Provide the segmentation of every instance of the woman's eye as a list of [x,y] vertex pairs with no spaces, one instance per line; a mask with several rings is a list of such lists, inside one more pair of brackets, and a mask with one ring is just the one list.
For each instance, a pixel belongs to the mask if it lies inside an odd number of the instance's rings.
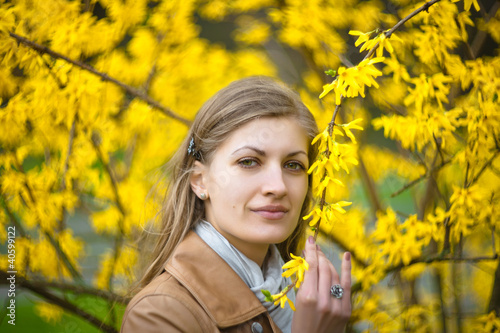
[[292,170],[305,170],[305,168],[301,163],[297,162],[289,162],[285,164],[285,167]]
[[241,166],[246,167],[252,167],[257,165],[257,162],[255,160],[251,159],[243,159],[238,162]]

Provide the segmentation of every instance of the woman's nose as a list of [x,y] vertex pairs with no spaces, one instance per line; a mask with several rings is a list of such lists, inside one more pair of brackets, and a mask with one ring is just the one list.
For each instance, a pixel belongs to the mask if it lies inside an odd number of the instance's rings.
[[265,172],[265,176],[262,181],[262,191],[264,195],[273,195],[277,197],[282,197],[287,194],[287,187],[284,178],[283,170],[280,165],[279,167],[274,166],[270,166]]

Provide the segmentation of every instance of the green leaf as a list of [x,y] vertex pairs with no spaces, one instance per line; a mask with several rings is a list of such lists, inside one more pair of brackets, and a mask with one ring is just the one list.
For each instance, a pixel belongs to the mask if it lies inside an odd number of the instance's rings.
[[330,70],[325,71],[325,75],[326,74],[330,76],[334,77],[338,74],[335,73],[337,73],[336,70],[328,69]]
[[272,302],[273,300],[271,293],[267,290],[261,290],[261,291],[264,295],[265,296],[265,300],[268,302]]

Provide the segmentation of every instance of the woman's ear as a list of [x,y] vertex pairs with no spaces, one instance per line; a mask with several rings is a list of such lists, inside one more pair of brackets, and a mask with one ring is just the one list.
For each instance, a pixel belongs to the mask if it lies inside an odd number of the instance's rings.
[[194,162],[193,170],[190,177],[190,182],[191,188],[196,195],[202,200],[206,200],[208,197],[208,191],[205,185],[206,166],[199,161]]

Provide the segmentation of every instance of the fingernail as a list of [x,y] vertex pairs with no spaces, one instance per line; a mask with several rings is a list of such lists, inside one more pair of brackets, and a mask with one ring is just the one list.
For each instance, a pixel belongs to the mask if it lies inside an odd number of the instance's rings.
[[350,261],[351,259],[351,253],[349,252],[345,252],[344,257],[344,258],[346,261]]
[[313,236],[309,236],[308,241],[310,244],[314,244],[315,242],[315,241]]

